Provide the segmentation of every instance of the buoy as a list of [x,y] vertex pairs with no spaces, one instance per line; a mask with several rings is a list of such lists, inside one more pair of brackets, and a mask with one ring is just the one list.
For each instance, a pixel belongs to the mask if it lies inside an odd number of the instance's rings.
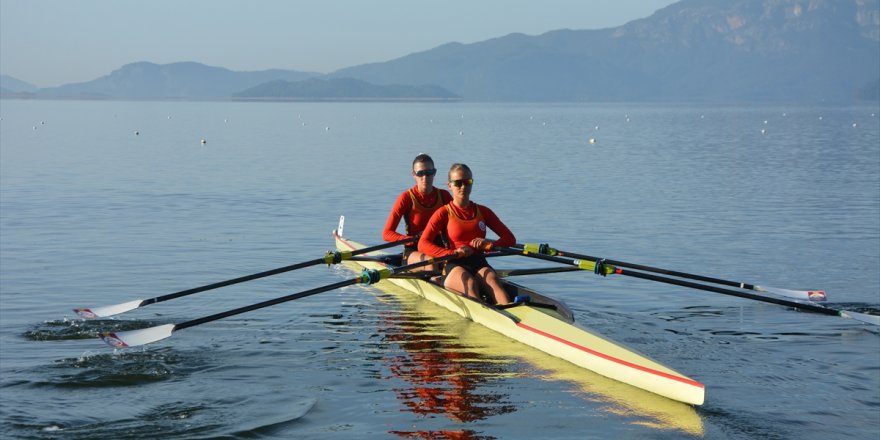
[[330,129],[330,127],[329,126],[325,126],[325,131],[329,131]]
[[205,139],[201,139],[201,144],[206,144],[206,140]]
[[855,128],[857,127],[857,123],[852,123],[852,127]]
[[135,135],[139,135],[139,131],[136,130],[134,133]]
[[764,134],[766,133],[766,129],[761,129],[761,133]]
[[590,138],[589,141],[590,144],[594,144],[596,143],[596,139],[594,138]]

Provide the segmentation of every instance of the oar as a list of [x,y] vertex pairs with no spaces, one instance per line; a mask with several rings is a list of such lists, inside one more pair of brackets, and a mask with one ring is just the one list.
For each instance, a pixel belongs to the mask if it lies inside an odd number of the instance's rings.
[[522,249],[510,248],[501,248],[497,250],[513,254],[519,254],[538,259],[560,263],[567,264],[602,275],[617,274],[702,290],[733,296],[781,305],[812,312],[843,317],[875,325],[880,325],[880,316],[850,311],[840,310],[829,307],[806,303],[802,303],[743,292],[676,279],[629,270],[614,266],[601,259],[597,261],[581,260],[529,252]]
[[354,256],[388,248],[412,241],[411,238],[350,251],[329,251],[324,257],[236,278],[176,292],[144,300],[140,299],[118,304],[89,308],[79,308],[73,309],[80,317],[90,319],[102,318],[126,312],[140,307],[181,297],[257,279],[295,270],[320,264],[335,264],[350,259]]
[[539,274],[557,273],[562,272],[578,271],[583,270],[577,267],[567,266],[561,267],[542,268],[524,269],[496,269],[495,271],[498,276],[503,277]]
[[173,332],[232,316],[329,291],[355,284],[373,284],[400,273],[415,268],[435,263],[458,258],[458,254],[443,257],[431,258],[408,265],[392,268],[364,270],[361,274],[354,278],[273,299],[200,318],[176,324],[166,324],[145,329],[117,332],[103,332],[99,336],[103,341],[112,347],[117,348],[131,347],[151,343],[170,337]]
[[[710,277],[648,266],[644,265],[609,259],[604,259],[605,263],[620,267],[626,267],[639,270],[707,282],[761,292],[767,292],[794,299],[816,301],[825,301],[827,296],[825,291],[817,290],[795,290],[756,285],[747,283],[732,281]],[[595,261],[600,258],[586,255],[554,249],[545,244],[527,244],[523,245],[517,244],[517,247],[529,252],[551,255],[566,256],[574,258]]]

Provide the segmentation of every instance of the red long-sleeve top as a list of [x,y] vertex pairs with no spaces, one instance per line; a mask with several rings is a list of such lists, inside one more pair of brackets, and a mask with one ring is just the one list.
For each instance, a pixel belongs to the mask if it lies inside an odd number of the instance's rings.
[[[487,227],[500,237],[493,244],[497,246],[512,246],[517,242],[514,235],[489,207],[470,202],[466,208],[460,208],[453,203],[448,203],[445,207],[434,212],[421,236],[418,245],[419,251],[435,257],[454,254],[456,249],[468,245],[475,238],[485,238]],[[435,244],[435,239],[440,232],[445,232],[450,246],[446,248]],[[475,249],[475,253],[483,253],[483,249]]]
[[[402,240],[420,233],[424,230],[432,214],[441,207],[451,201],[452,197],[447,190],[436,188],[426,194],[421,193],[416,185],[399,195],[394,204],[384,227],[382,238],[388,242]],[[406,235],[401,234],[396,231],[402,218],[404,219]]]

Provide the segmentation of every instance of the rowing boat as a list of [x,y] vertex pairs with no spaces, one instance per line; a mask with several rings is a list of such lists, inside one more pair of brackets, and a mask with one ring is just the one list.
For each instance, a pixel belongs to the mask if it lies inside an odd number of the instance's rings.
[[[501,281],[511,297],[529,297],[530,301],[503,308],[494,307],[463,296],[444,288],[431,278],[409,277],[392,277],[388,281],[410,292],[503,335],[608,378],[642,389],[673,400],[700,406],[704,401],[705,390],[704,385],[629,348],[575,324],[571,311],[563,304],[525,287],[505,279]],[[378,257],[347,260],[343,263],[352,270],[373,269],[379,270],[390,268],[389,260],[380,258],[388,254],[375,252],[362,254],[368,257]],[[363,244],[342,237],[334,231],[336,247],[339,251],[348,252],[364,248]],[[375,285],[382,290],[384,283],[379,283]]]

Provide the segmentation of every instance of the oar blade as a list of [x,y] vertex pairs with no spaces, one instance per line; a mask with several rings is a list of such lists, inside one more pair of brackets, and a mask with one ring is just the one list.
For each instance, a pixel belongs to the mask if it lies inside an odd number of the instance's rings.
[[143,345],[155,342],[170,337],[175,327],[173,323],[143,329],[118,332],[105,332],[98,335],[105,343],[114,348],[123,348]]
[[94,319],[103,318],[123,313],[137,308],[141,306],[143,300],[136,300],[118,304],[91,308],[79,308],[73,309],[79,316],[85,319]]
[[843,317],[853,319],[858,321],[880,326],[880,315],[875,315],[857,312],[849,311],[841,311],[839,316]]
[[763,286],[755,286],[754,290],[758,291],[762,291],[793,299],[815,301],[827,301],[827,296],[825,291],[817,290],[795,290],[771,287]]

